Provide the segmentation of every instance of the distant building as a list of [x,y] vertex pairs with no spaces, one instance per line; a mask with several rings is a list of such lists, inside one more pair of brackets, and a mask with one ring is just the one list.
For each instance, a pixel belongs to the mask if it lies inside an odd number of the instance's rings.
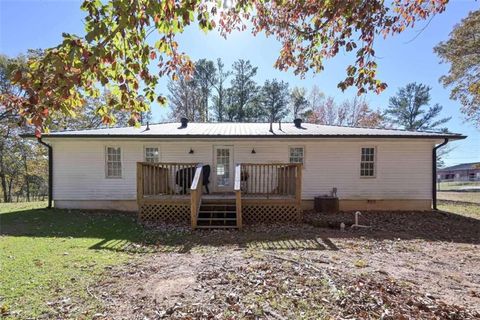
[[466,163],[448,167],[441,169],[437,170],[437,179],[440,181],[480,181],[480,162],[475,162],[473,163]]

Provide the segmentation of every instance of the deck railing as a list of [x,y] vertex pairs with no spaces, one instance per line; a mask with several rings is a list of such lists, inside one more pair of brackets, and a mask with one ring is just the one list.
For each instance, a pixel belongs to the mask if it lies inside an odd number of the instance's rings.
[[[169,218],[175,217],[183,219],[190,217],[192,228],[196,228],[199,211],[202,202],[203,176],[203,165],[196,163],[156,163],[138,162],[137,167],[137,202],[139,206],[139,219],[156,219],[162,216]],[[254,207],[263,206],[270,206],[270,214],[275,215],[279,206],[285,206],[282,212],[294,210],[300,212],[301,205],[302,179],[302,164],[262,164],[242,163],[235,166],[234,188],[236,203],[236,215],[237,227],[241,229],[243,222],[243,211],[251,213]],[[160,212],[154,205],[164,205]]]
[[236,197],[237,227],[242,228],[244,214],[246,219],[253,220],[271,219],[271,217],[276,217],[290,221],[294,220],[301,221],[302,164],[260,164],[242,163],[235,166],[235,178],[234,189]]
[[301,196],[302,164],[262,164],[242,163],[240,166],[240,175],[241,192],[247,196],[256,196],[269,199],[270,198],[296,198]]
[[141,199],[142,198],[148,197],[152,198],[165,196],[184,195],[190,194],[191,190],[191,184],[193,180],[197,166],[197,163],[161,163],[139,162],[137,165],[137,197]]
[[191,200],[191,225],[194,230],[197,226],[197,221],[202,199],[203,174],[203,164],[197,164],[193,180],[191,186],[190,190]]

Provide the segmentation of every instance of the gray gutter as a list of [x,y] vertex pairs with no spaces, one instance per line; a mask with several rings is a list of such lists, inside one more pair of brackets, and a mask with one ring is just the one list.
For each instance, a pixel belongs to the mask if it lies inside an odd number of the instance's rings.
[[38,142],[48,148],[48,204],[47,208],[52,208],[53,192],[53,150],[52,146],[42,141],[42,138],[37,138]]
[[449,142],[449,138],[445,138],[444,142],[433,148],[432,153],[432,204],[433,210],[438,210],[437,207],[437,184],[436,186],[437,178],[437,166],[436,162],[437,158],[437,155],[436,150],[445,145]]

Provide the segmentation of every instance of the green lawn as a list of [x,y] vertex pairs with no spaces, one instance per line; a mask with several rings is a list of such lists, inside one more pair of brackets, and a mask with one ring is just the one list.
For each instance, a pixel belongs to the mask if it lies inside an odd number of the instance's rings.
[[123,263],[136,254],[132,242],[140,242],[145,236],[140,226],[135,222],[134,217],[121,214],[104,215],[83,213],[78,211],[54,210],[43,209],[47,203],[34,203],[0,204],[0,303],[2,314],[12,318],[36,317],[43,314],[49,318],[62,318],[62,310],[69,309],[69,315],[90,318],[97,308],[96,300],[89,292],[88,288],[97,281],[106,267]]
[[[135,217],[117,213],[105,214],[76,211],[43,209],[47,203],[28,203],[6,204],[0,203],[0,311],[6,318],[21,319],[36,317],[49,318],[80,318],[89,319],[102,309],[96,297],[89,288],[106,276],[105,270],[111,266],[118,265],[134,259],[144,257],[144,253],[155,252],[191,252],[193,247],[197,252],[221,245],[223,249],[229,245],[253,248],[254,252],[260,248],[273,244],[277,240],[282,244],[283,234],[264,233],[253,230],[227,236],[220,233],[196,233],[168,228],[157,231],[147,230],[136,223]],[[475,218],[480,219],[480,205],[471,205],[440,201],[439,209]]]
[[459,192],[439,191],[441,192],[437,192],[437,198],[440,200],[456,201],[460,202],[473,203],[480,204],[480,191],[478,192]]
[[480,219],[480,204],[476,203],[462,203],[447,201],[441,201],[440,199],[437,206],[439,210],[445,211],[476,219]]
[[468,187],[480,187],[480,181],[453,181],[451,182],[443,182],[437,183],[437,190],[441,191],[456,190]]

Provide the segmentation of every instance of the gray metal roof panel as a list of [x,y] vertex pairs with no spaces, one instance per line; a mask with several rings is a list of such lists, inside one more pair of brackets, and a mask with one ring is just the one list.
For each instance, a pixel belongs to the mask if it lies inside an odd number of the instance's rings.
[[144,126],[138,128],[132,127],[111,128],[53,132],[44,134],[45,137],[161,137],[203,137],[207,138],[222,137],[323,137],[363,137],[367,136],[378,137],[392,137],[441,138],[462,139],[466,137],[458,134],[450,134],[430,132],[422,132],[388,129],[377,129],[321,125],[304,123],[298,128],[292,123],[282,123],[280,128],[278,123],[274,123],[271,132],[269,123],[188,123],[187,128],[182,128],[180,123],[149,124],[149,130]]
[[452,166],[443,168],[438,170],[438,172],[448,171],[459,170],[465,170],[480,169],[480,162],[473,162],[471,163],[465,163]]

